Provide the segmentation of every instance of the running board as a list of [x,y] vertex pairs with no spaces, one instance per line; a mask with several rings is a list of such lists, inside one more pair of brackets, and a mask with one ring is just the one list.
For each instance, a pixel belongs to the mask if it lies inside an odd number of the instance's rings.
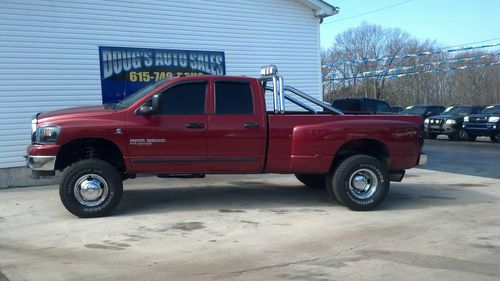
[[160,178],[204,178],[205,176],[205,174],[158,174],[160,175],[156,175]]

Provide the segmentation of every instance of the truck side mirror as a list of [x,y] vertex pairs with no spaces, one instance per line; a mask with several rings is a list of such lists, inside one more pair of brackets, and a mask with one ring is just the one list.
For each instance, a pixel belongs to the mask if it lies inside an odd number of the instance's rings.
[[154,95],[150,101],[142,105],[141,106],[138,110],[138,114],[143,115],[150,115],[155,114],[161,112],[161,108],[160,97],[157,93],[156,95]]

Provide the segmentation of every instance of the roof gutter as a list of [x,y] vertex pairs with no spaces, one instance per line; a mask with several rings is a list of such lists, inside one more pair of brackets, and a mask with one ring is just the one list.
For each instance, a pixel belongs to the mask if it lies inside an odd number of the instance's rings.
[[322,23],[324,18],[338,14],[339,10],[339,8],[331,5],[328,3],[322,0],[300,0],[298,1],[305,5],[314,10],[315,14],[315,16],[319,18],[320,19],[320,23]]

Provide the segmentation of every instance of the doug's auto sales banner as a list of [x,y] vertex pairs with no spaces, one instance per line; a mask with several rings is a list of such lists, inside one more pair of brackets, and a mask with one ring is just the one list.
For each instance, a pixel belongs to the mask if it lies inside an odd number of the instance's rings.
[[225,59],[224,52],[184,50],[162,49],[129,48],[122,47],[99,47],[101,78],[102,97],[103,103],[113,103],[123,99],[150,84],[166,78],[183,75],[202,75],[206,74],[215,75],[225,75]]

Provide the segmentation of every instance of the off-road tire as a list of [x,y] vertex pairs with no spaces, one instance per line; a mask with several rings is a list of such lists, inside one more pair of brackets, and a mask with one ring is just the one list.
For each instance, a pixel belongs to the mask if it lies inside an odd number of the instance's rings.
[[477,137],[477,136],[474,135],[469,133],[463,129],[459,129],[458,133],[457,133],[460,140],[469,141],[475,141]]
[[498,133],[498,134],[494,136],[490,136],[490,140],[493,142],[499,142],[500,140],[500,133]]
[[[76,216],[83,218],[100,217],[108,214],[117,206],[121,199],[123,191],[123,185],[121,176],[118,170],[109,163],[99,159],[86,159],[75,163],[70,166],[64,171],[59,190],[61,200],[64,206],[68,211]],[[105,197],[101,203],[95,206],[85,206],[77,200],[75,193],[75,186],[78,180],[85,176],[91,174],[96,175],[104,179],[108,189]]]
[[[366,155],[356,155],[345,159],[333,170],[328,174],[326,182],[328,192],[334,196],[341,204],[346,206],[350,209],[356,211],[365,211],[373,209],[383,202],[386,197],[390,187],[389,176],[387,170],[379,160],[373,157]],[[365,170],[372,174],[376,177],[377,185],[372,195],[367,198],[361,199],[357,197],[353,191],[351,191],[352,187],[351,183],[354,176],[359,170]]]

